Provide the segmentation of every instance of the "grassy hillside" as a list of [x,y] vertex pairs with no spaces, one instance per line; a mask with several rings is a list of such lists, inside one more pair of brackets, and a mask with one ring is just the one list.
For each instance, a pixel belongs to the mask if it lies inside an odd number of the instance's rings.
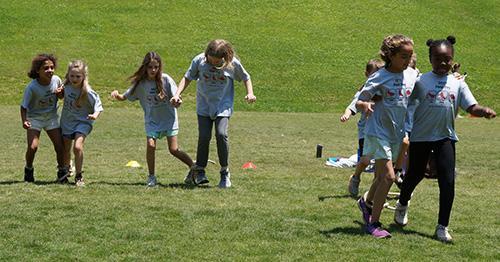
[[[14,105],[19,103],[24,88],[29,80],[26,75],[32,57],[39,52],[54,52],[59,58],[60,66],[56,73],[64,77],[66,65],[70,59],[83,58],[89,63],[91,83],[104,99],[105,107],[130,105],[112,103],[107,95],[113,88],[124,90],[128,84],[124,81],[138,66],[147,50],[156,50],[165,58],[166,71],[178,81],[189,65],[191,58],[203,50],[208,41],[215,38],[225,38],[233,43],[243,63],[252,76],[258,101],[255,105],[244,105],[244,85],[237,85],[236,110],[265,111],[340,112],[346,106],[355,90],[364,81],[363,70],[366,60],[377,56],[377,51],[384,36],[391,33],[404,33],[414,38],[419,59],[418,66],[424,72],[429,70],[425,41],[429,38],[443,38],[450,34],[457,36],[456,60],[463,64],[463,70],[469,73],[468,82],[479,101],[498,109],[498,93],[496,83],[499,78],[500,27],[500,4],[496,0],[482,1],[366,1],[116,1],[2,1],[0,7],[0,89],[2,93],[0,105]],[[186,107],[194,108],[194,87],[186,91]]]

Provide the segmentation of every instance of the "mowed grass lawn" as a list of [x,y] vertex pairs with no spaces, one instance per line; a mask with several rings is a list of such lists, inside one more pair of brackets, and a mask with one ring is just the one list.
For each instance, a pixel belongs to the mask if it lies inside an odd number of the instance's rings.
[[[85,175],[87,184],[84,188],[55,184],[55,157],[48,137],[43,133],[35,162],[36,184],[22,183],[26,134],[20,123],[17,106],[1,106],[0,115],[3,123],[0,143],[0,260],[43,261],[68,260],[268,260],[313,260],[320,261],[369,260],[398,260],[409,261],[432,260],[500,260],[498,245],[500,236],[498,208],[500,173],[498,121],[472,118],[457,119],[457,129],[461,139],[457,146],[457,170],[456,197],[450,226],[455,242],[449,246],[432,238],[437,218],[438,186],[435,180],[424,180],[415,192],[410,211],[410,224],[402,230],[392,223],[393,211],[385,210],[381,219],[393,233],[393,239],[377,240],[362,232],[360,214],[353,200],[346,193],[347,180],[353,169],[338,169],[324,166],[325,156],[348,156],[356,152],[355,121],[340,125],[338,114],[237,112],[230,122],[232,188],[223,191],[215,187],[218,182],[218,165],[209,164],[207,171],[211,183],[206,187],[187,187],[182,182],[187,168],[169,154],[165,144],[160,144],[157,154],[157,169],[160,185],[155,188],[145,188],[145,168],[134,169],[124,166],[130,160],[136,160],[145,166],[145,143],[141,111],[138,107],[108,108],[98,120],[85,146]],[[180,110],[181,125],[180,144],[193,157],[196,149],[197,133],[195,111]],[[315,159],[315,145],[324,144],[324,159]],[[240,165],[250,160],[258,166],[256,170],[244,171]],[[368,189],[372,174],[365,174],[360,188]],[[214,142],[209,157],[217,162]]]

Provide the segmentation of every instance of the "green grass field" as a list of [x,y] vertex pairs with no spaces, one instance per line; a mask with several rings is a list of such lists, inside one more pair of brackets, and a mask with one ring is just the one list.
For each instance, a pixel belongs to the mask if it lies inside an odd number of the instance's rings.
[[[47,136],[43,135],[35,163],[37,184],[25,184],[22,179],[25,134],[18,121],[17,107],[1,106],[0,116],[7,123],[0,141],[0,159],[5,162],[0,167],[0,260],[174,260],[340,260],[365,260],[374,255],[385,260],[499,260],[500,256],[497,246],[500,236],[497,186],[500,182],[498,151],[498,122],[479,119],[459,119],[457,125],[461,140],[457,146],[457,163],[458,173],[455,202],[450,226],[455,241],[453,245],[442,244],[431,237],[437,220],[438,190],[436,181],[426,179],[416,190],[410,212],[410,223],[403,231],[392,224],[392,211],[384,210],[382,221],[392,230],[393,238],[389,240],[376,240],[362,232],[360,214],[353,199],[347,195],[347,180],[353,169],[338,169],[324,166],[325,159],[315,159],[315,145],[320,142],[325,146],[325,156],[347,156],[356,152],[355,120],[341,126],[331,114],[317,113],[264,113],[254,112],[236,113],[230,123],[231,165],[234,188],[219,191],[215,186],[218,182],[218,166],[210,164],[208,168],[210,187],[192,188],[182,184],[186,169],[181,162],[169,155],[165,145],[160,146],[157,155],[157,172],[161,185],[153,190],[145,187],[146,170],[124,167],[129,160],[136,160],[145,165],[145,141],[142,129],[142,112],[138,109],[113,108],[103,114],[86,144],[85,167],[87,184],[85,188],[55,184],[55,157]],[[182,147],[194,157],[196,145],[196,119],[193,111],[181,111],[181,132],[179,139]],[[257,170],[245,171],[240,168],[247,160],[257,164]],[[367,190],[372,174],[365,174],[360,188]],[[210,155],[216,162],[215,142]]]
[[[3,121],[0,141],[0,260],[35,261],[82,260],[207,260],[314,261],[401,260],[405,261],[500,260],[500,213],[498,209],[500,176],[498,121],[469,118],[456,120],[458,133],[456,197],[450,225],[455,243],[447,246],[432,238],[437,219],[438,187],[434,180],[424,180],[415,192],[410,211],[410,224],[402,230],[392,223],[392,211],[384,210],[381,221],[394,233],[391,240],[376,240],[362,232],[360,214],[353,199],[347,195],[347,180],[353,170],[324,167],[325,157],[352,155],[357,150],[356,118],[343,125],[337,119],[364,80],[363,69],[367,60],[376,56],[384,35],[402,32],[415,40],[419,66],[422,72],[429,71],[425,41],[429,38],[443,38],[452,33],[457,38],[455,58],[469,75],[467,81],[478,101],[500,112],[499,93],[496,89],[500,61],[499,2],[494,0],[476,1],[295,1],[273,0],[251,1],[0,1],[0,116]],[[124,166],[131,159],[145,165],[145,144],[142,113],[137,104],[113,102],[108,95],[114,89],[124,90],[129,86],[125,79],[136,70],[147,51],[157,50],[166,62],[165,71],[179,81],[193,57],[204,49],[207,42],[216,37],[231,41],[253,81],[258,103],[249,106],[243,102],[244,86],[236,85],[236,112],[230,123],[230,154],[233,189],[217,190],[219,166],[210,164],[207,170],[211,182],[209,187],[187,187],[182,182],[187,171],[183,164],[169,155],[166,142],[157,149],[157,170],[160,186],[152,189],[145,188],[146,168],[133,169]],[[20,122],[19,107],[32,57],[39,52],[54,52],[59,58],[58,76],[63,77],[69,60],[82,58],[89,63],[91,85],[101,96],[105,109],[85,145],[86,188],[55,184],[55,155],[47,136],[43,134],[35,162],[36,184],[22,183],[26,138]],[[181,132],[179,138],[181,147],[194,158],[196,152],[197,132],[194,90],[192,85],[185,93],[183,106],[180,111]],[[315,159],[315,145],[324,144],[324,159]],[[248,160],[256,163],[257,170],[245,171],[239,167]],[[372,174],[363,176],[362,189],[368,189]],[[215,146],[212,142],[210,158],[217,162]]]

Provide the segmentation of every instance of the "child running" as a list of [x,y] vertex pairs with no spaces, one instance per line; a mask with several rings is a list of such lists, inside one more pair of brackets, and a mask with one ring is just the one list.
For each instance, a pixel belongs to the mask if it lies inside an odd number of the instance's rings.
[[455,144],[458,140],[455,130],[454,121],[457,115],[459,107],[476,117],[495,118],[497,113],[489,108],[479,105],[462,77],[450,73],[453,64],[455,37],[449,35],[447,39],[435,40],[430,39],[426,42],[429,47],[429,56],[432,67],[432,71],[422,75],[417,82],[413,93],[410,98],[410,107],[416,107],[413,116],[413,126],[410,138],[410,157],[409,170],[403,182],[399,199],[397,203],[394,218],[395,222],[403,226],[408,223],[408,209],[412,193],[420,181],[424,178],[424,173],[432,150],[436,167],[439,190],[439,214],[435,234],[438,240],[445,242],[451,242],[452,238],[448,230],[449,221],[454,198],[455,170]]
[[[130,78],[132,85],[124,94],[120,94],[116,89],[111,93],[111,97],[123,102],[126,98],[130,101],[139,100],[140,104],[144,111],[144,118],[147,141],[147,147],[146,156],[149,174],[147,181],[147,186],[152,187],[156,186],[157,180],[155,173],[155,160],[156,140],[166,137],[170,153],[184,163],[191,169],[193,166],[193,162],[189,155],[179,149],[177,138],[179,128],[177,110],[168,102],[174,93],[175,94],[177,87],[173,79],[168,75],[163,72],[163,64],[160,55],[155,52],[147,52],[140,67]],[[190,183],[192,175],[190,170],[184,181]]]
[[75,171],[76,169],[75,182],[76,186],[85,186],[82,169],[83,163],[83,151],[84,143],[93,128],[93,124],[103,110],[102,104],[98,95],[91,87],[88,82],[88,67],[82,60],[77,60],[70,63],[65,77],[64,88],[64,104],[61,117],[61,125],[64,144],[64,160],[65,166],[69,169],[71,157],[71,149],[72,145],[75,159]]
[[[366,120],[366,116],[364,112],[361,112],[361,115],[357,125],[358,127],[358,157],[359,157],[354,174],[350,176],[348,187],[348,191],[353,197],[358,196],[359,191],[359,187],[361,180],[361,174],[366,168],[370,163],[370,158],[363,155],[364,131]],[[356,107],[356,103],[359,97],[359,95],[363,86],[361,87],[354,96],[353,100],[345,110],[344,114],[340,117],[340,121],[344,122],[348,121],[351,115],[355,115],[358,111]],[[384,62],[378,59],[370,59],[366,65],[365,70],[365,75],[367,78],[375,72],[384,67]]]
[[52,142],[56,153],[58,166],[57,181],[61,183],[67,182],[67,171],[64,167],[63,154],[63,144],[57,111],[57,95],[62,92],[62,81],[54,72],[57,66],[57,60],[55,56],[51,54],[38,54],[32,61],[32,65],[28,75],[32,80],[25,89],[20,109],[20,112],[23,128],[27,130],[27,150],[25,156],[26,160],[24,172],[24,182],[35,182],[33,164],[36,152],[38,148],[41,130],[44,129]]
[[[395,179],[393,164],[399,154],[402,140],[404,136],[408,99],[412,92],[417,76],[417,71],[408,67],[413,53],[413,42],[410,38],[403,35],[390,35],[385,38],[382,44],[380,52],[381,57],[386,63],[385,67],[374,73],[367,81],[361,92],[357,106],[369,115],[365,128],[364,155],[375,159],[375,178],[368,193],[357,201],[362,212],[367,232],[377,238],[386,238],[391,237],[390,233],[381,227],[380,218],[384,203],[391,186]],[[381,96],[380,100],[376,101],[374,105],[370,101],[375,94]],[[367,203],[373,202],[371,216]]]
[[197,104],[197,108],[199,135],[197,152],[196,169],[196,176],[193,178],[196,184],[201,184],[210,183],[205,173],[205,169],[207,165],[209,152],[209,146],[212,135],[212,126],[215,124],[218,157],[221,166],[219,188],[227,188],[231,187],[229,167],[229,150],[228,127],[229,119],[233,113],[234,99],[234,80],[243,81],[246,88],[247,94],[244,99],[250,103],[256,102],[256,98],[253,93],[252,83],[249,75],[243,67],[240,61],[235,57],[235,53],[231,44],[225,40],[219,39],[210,41],[204,53],[197,55],[192,61],[191,65],[183,78],[180,82],[177,91],[171,100],[172,104],[177,107],[181,105],[182,101],[180,96],[193,79],[197,81]]

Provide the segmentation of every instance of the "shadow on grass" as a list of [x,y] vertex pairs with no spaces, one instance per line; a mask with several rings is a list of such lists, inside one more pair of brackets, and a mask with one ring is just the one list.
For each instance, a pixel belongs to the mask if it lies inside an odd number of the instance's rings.
[[335,235],[341,234],[346,235],[366,235],[366,234],[363,227],[364,227],[363,223],[362,223],[358,221],[354,221],[352,222],[358,225],[357,227],[351,226],[353,227],[340,227],[327,230],[321,230],[318,232],[328,238],[330,238]]
[[[96,181],[92,181],[94,182],[87,183],[87,185],[96,184],[100,185],[121,186],[136,186],[148,188],[144,182],[118,182]],[[182,183],[173,183],[167,184],[157,183],[157,187],[168,188],[177,188],[186,189],[186,190],[199,188],[204,189],[208,189],[213,187],[206,185],[201,186],[191,185],[190,185]]]
[[7,185],[22,184],[26,183],[27,184],[44,185],[59,184],[55,181],[36,181],[32,183],[26,182],[23,180],[18,181],[12,180],[8,181],[0,181],[0,185]]
[[398,232],[399,234],[406,235],[416,235],[427,238],[435,240],[437,239],[432,235],[415,231],[413,230],[409,230],[405,229],[400,226],[396,224],[393,223],[388,226],[390,227],[386,228],[391,232]]
[[322,196],[318,196],[318,200],[320,201],[324,201],[326,199],[331,199],[329,198],[337,199],[341,199],[348,198],[357,199],[357,197],[354,197],[348,194],[344,194],[346,195],[334,195]]

